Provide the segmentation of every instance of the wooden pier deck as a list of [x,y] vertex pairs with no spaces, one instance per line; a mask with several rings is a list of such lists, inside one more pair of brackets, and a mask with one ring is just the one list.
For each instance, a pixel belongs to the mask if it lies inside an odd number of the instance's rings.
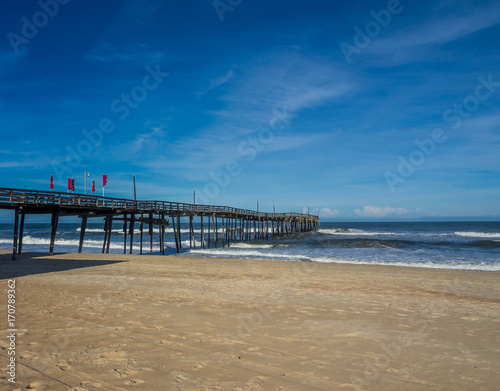
[[[77,216],[81,218],[80,238],[78,252],[82,252],[87,224],[89,218],[104,218],[104,235],[102,253],[109,253],[113,221],[121,221],[123,226],[124,240],[124,253],[133,251],[135,222],[139,224],[140,234],[140,255],[143,251],[144,224],[148,225],[146,233],[149,237],[149,253],[153,254],[154,226],[158,226],[160,231],[158,240],[160,245],[161,253],[165,255],[165,227],[169,225],[171,220],[174,233],[176,252],[180,252],[182,246],[180,217],[189,218],[189,231],[190,247],[196,249],[197,244],[194,226],[194,219],[199,217],[201,230],[198,242],[202,248],[222,246],[226,247],[237,241],[262,240],[297,232],[303,232],[317,230],[320,222],[318,216],[300,213],[267,213],[224,206],[200,205],[163,201],[144,201],[68,193],[8,188],[0,188],[0,209],[14,210],[13,261],[22,250],[25,215],[36,214],[51,214],[51,233],[49,253],[53,254],[59,218],[65,216]],[[127,243],[127,232],[130,240]]]

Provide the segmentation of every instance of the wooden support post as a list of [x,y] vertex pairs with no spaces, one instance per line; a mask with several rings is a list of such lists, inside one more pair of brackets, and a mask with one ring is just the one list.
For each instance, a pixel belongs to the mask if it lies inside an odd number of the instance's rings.
[[201,219],[200,221],[201,233],[200,237],[201,241],[201,245],[202,249],[205,249],[204,232],[204,220],[203,215],[199,218]]
[[224,249],[225,246],[225,236],[224,221],[224,217],[222,217],[222,225],[221,223],[222,229],[222,245]]
[[110,249],[111,235],[112,232],[113,216],[109,216],[108,230],[107,241],[106,249],[106,253],[109,253]]
[[178,236],[176,228],[175,217],[173,216],[171,216],[173,224],[173,230],[176,247],[176,252],[178,253],[180,252]]
[[217,219],[214,214],[213,216],[214,226],[214,245],[216,249],[218,245],[218,228]]
[[140,253],[142,256],[143,250],[143,213],[141,213],[140,218]]
[[123,254],[126,254],[127,246],[127,214],[124,214],[123,221],[123,231],[124,239]]
[[130,241],[129,248],[129,253],[132,254],[133,254],[133,243],[134,237],[135,219],[135,214],[131,214],[131,218],[129,228]]
[[153,213],[149,213],[149,226],[150,244],[150,255],[153,255]]
[[103,244],[102,253],[104,254],[105,252],[107,240],[108,230],[108,216],[106,216],[104,220],[105,221],[104,226],[104,235]]
[[178,214],[177,219],[177,228],[178,232],[179,248],[182,249],[182,245],[181,230],[180,217]]
[[51,226],[52,226],[50,243],[49,254],[49,255],[53,255],[54,249],[55,240],[56,236],[58,223],[59,215],[57,212],[53,212]]
[[188,229],[189,233],[190,247],[191,250],[192,246],[192,216],[190,216],[189,219],[189,227]]
[[160,254],[164,255],[163,254],[164,252],[163,249],[163,241],[162,230],[162,226],[160,223],[159,228],[159,246]]
[[[163,223],[161,227],[162,249],[162,255],[165,255],[165,250],[166,252],[165,245],[165,226]],[[166,215],[162,214],[162,222],[165,223],[165,216]]]
[[19,237],[18,254],[22,254],[23,250],[23,241],[24,229],[25,215],[26,214],[21,212],[21,219],[19,231]]
[[227,247],[229,247],[229,237],[228,220],[230,219],[226,218],[222,220],[224,225],[223,228],[225,231],[225,238],[224,236],[225,242]]
[[208,248],[210,248],[211,240],[211,223],[210,214],[208,217]]
[[80,236],[78,253],[81,253],[83,248],[84,239],[86,230],[87,222],[87,215],[83,215],[82,218],[80,232]]
[[190,240],[190,249],[192,246],[195,250],[196,248],[196,244],[194,232],[193,218],[192,214],[189,218],[189,222]]
[[13,251],[12,260],[16,260],[17,258],[18,242],[19,222],[19,208],[16,208],[15,211],[14,231],[13,240]]

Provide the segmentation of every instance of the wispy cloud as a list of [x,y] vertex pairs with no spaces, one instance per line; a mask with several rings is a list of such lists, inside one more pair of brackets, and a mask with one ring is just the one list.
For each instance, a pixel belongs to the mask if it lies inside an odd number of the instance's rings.
[[86,53],[85,58],[89,60],[108,62],[125,62],[127,63],[132,62],[134,63],[139,62],[149,64],[153,64],[161,62],[165,58],[165,54],[162,52],[151,48],[147,45],[138,43],[134,44],[114,44],[110,42],[104,42],[99,44]]
[[[221,110],[212,110],[206,113],[212,120],[212,125],[198,130],[194,134],[170,141],[169,148],[171,152],[168,159],[164,156],[155,156],[140,163],[152,170],[163,170],[167,168],[174,168],[177,175],[193,180],[206,180],[209,170],[218,170],[232,160],[246,162],[247,157],[240,153],[239,147],[257,136],[260,129],[268,129],[277,109],[285,112],[291,124],[284,132],[274,134],[272,142],[262,145],[257,152],[259,156],[273,152],[289,150],[313,143],[320,143],[332,135],[326,132],[294,133],[293,128],[293,118],[299,115],[302,110],[317,108],[339,98],[352,90],[354,84],[331,64],[310,60],[294,53],[286,55],[271,56],[267,54],[262,58],[240,65],[238,72],[228,71],[223,76],[209,80],[209,86],[215,92],[211,98],[216,100],[224,106]],[[228,82],[228,87],[220,93],[216,93],[216,87]]]
[[423,48],[427,48],[455,41],[492,26],[500,23],[500,9],[498,4],[487,8],[471,10],[467,14],[464,6],[464,15],[450,15],[447,11],[444,18],[436,17],[436,18],[404,29],[396,31],[389,38],[378,38],[372,42],[366,51],[377,56],[385,56],[381,62],[390,60],[396,63],[402,63],[419,59],[427,53],[419,51]]
[[243,117],[247,121],[253,118],[258,114],[257,119],[262,120],[262,116],[268,116],[269,111],[276,107],[286,107],[289,113],[294,114],[301,110],[320,106],[329,100],[343,96],[353,88],[353,83],[350,77],[333,64],[319,60],[308,59],[295,52],[275,55],[267,54],[248,65],[242,66],[242,75],[236,84],[233,90],[221,96],[220,100],[226,103],[226,108],[221,111],[221,116],[227,118],[236,114],[239,118]]
[[402,216],[408,214],[407,210],[403,208],[382,207],[372,206],[364,206],[363,209],[357,209],[354,211],[357,216],[362,217],[373,218],[377,218],[395,216]]
[[136,134],[136,137],[132,140],[113,149],[113,156],[116,161],[129,161],[132,159],[136,159],[150,156],[157,153],[160,146],[164,145],[167,140],[167,133],[164,129],[163,125],[151,127],[151,131],[147,133],[142,133]]
[[199,98],[209,92],[215,88],[219,87],[231,80],[234,76],[234,74],[233,70],[229,70],[222,76],[212,79],[209,84],[206,88],[195,93],[195,95]]

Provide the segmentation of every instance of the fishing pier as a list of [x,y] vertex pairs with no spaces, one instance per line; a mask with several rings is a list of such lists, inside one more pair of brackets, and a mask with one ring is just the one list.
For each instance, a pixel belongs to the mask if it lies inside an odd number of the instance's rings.
[[153,255],[154,231],[156,225],[159,229],[158,241],[161,254],[166,255],[165,230],[171,221],[174,234],[176,253],[182,250],[181,217],[189,219],[189,232],[190,248],[198,248],[194,226],[194,219],[200,219],[200,233],[198,244],[200,248],[225,247],[236,241],[267,240],[293,233],[314,231],[319,228],[319,216],[300,213],[267,213],[224,206],[201,205],[163,201],[144,201],[59,192],[0,188],[0,209],[14,209],[13,260],[22,252],[25,216],[35,214],[51,214],[51,229],[49,254],[53,255],[59,218],[66,216],[78,216],[81,220],[80,238],[78,252],[82,252],[84,246],[87,223],[90,218],[104,218],[104,233],[102,253],[109,253],[113,222],[122,222],[124,238],[123,252],[133,254],[135,223],[139,225],[140,236],[139,253],[143,255],[143,240],[145,235],[149,236],[149,253]]

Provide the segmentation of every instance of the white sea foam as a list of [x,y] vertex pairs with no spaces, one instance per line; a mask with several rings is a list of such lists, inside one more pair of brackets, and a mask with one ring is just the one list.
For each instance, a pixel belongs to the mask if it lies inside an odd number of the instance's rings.
[[486,271],[500,271],[500,264],[476,263],[435,263],[431,262],[397,261],[393,261],[389,262],[376,260],[372,261],[360,260],[353,260],[334,258],[317,258],[313,261],[324,263],[334,263],[353,264],[372,265],[395,266],[422,268],[442,269],[459,270]]
[[[34,238],[30,236],[25,236],[23,239],[23,246],[36,246],[41,250],[48,249],[50,245],[50,238]],[[56,238],[55,243],[55,247],[56,251],[75,251],[79,245],[79,240],[77,239],[69,240]],[[103,242],[99,240],[92,240],[86,239],[84,242],[83,247],[89,249],[102,249],[103,245]],[[123,241],[115,241],[111,240],[110,245],[110,249],[119,250],[123,250]],[[7,245],[10,247],[0,246],[11,249],[12,244],[12,239],[0,239],[0,245]],[[143,251],[149,251],[149,240],[145,240],[143,243]],[[169,248],[175,248],[175,242],[169,242],[165,241],[165,246]],[[182,242],[183,248],[189,248],[190,243],[188,239]],[[152,249],[157,252],[160,249],[156,239]],[[134,242],[134,253],[139,247],[139,242]],[[129,250],[129,242],[127,241],[126,249]],[[200,242],[196,241],[197,246],[201,246]]]
[[[34,238],[29,236],[23,237],[23,246],[47,246],[47,249],[50,245],[50,239],[38,238]],[[56,238],[55,242],[55,246],[58,247],[64,246],[65,247],[79,247],[79,240],[75,240],[59,239]],[[84,247],[95,248],[102,248],[104,242],[100,241],[90,240],[84,240]],[[113,240],[110,244],[110,248],[117,249],[123,249],[123,243],[113,242]],[[0,239],[0,244],[12,244],[12,240],[4,239]]]
[[304,260],[310,257],[299,255],[295,255],[275,254],[262,251],[253,250],[242,250],[220,249],[201,249],[199,250],[190,250],[188,254],[193,254],[206,255],[216,257],[244,258],[257,258],[270,259],[293,260]]
[[500,239],[500,233],[491,233],[473,232],[455,232],[454,234],[458,236],[467,237],[481,238]]
[[344,236],[388,236],[397,235],[396,233],[390,232],[373,232],[354,229],[321,229],[317,232],[324,234]]
[[242,243],[235,243],[230,245],[233,247],[240,248],[245,248],[264,249],[272,248],[275,246],[271,245],[260,244]]
[[403,261],[362,260],[358,259],[350,259],[334,257],[314,257],[303,255],[298,255],[278,253],[271,253],[263,251],[239,250],[219,249],[221,250],[210,249],[205,250],[192,250],[188,252],[191,254],[196,254],[205,256],[234,258],[247,259],[271,259],[279,261],[294,261],[328,263],[371,265],[395,266],[438,269],[465,270],[486,271],[500,271],[500,264],[478,263],[442,263],[426,261],[427,262]]

